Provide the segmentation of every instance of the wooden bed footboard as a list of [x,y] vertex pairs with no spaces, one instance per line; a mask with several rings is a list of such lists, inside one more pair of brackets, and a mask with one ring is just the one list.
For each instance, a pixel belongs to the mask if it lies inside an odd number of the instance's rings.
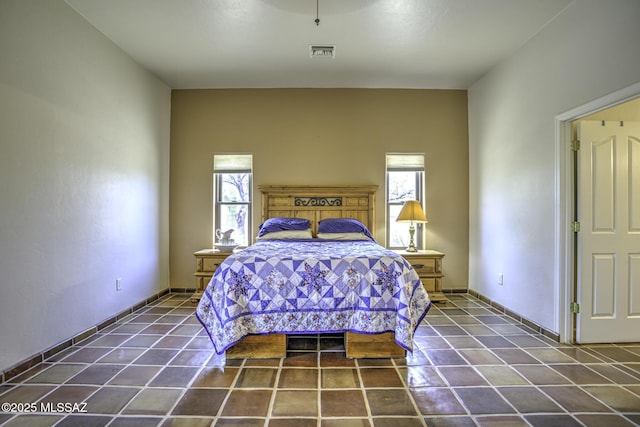
[[346,358],[390,358],[405,357],[406,353],[405,349],[398,345],[395,341],[395,335],[391,332],[373,335],[348,332],[345,335]]
[[238,343],[226,351],[226,358],[231,359],[254,358],[262,359],[267,358],[281,358],[286,357],[286,352],[287,342],[286,335],[282,334],[272,334],[268,335],[251,335],[244,338]]

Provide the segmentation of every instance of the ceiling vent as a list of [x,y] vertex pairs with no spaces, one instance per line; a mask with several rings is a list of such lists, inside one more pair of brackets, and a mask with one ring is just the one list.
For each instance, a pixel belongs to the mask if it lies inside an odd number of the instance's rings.
[[335,58],[335,45],[310,45],[310,58]]

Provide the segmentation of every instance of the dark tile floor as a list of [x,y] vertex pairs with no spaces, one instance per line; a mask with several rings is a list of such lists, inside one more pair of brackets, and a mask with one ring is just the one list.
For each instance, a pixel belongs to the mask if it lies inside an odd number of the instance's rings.
[[194,307],[186,294],[170,294],[0,386],[0,402],[13,404],[0,412],[0,424],[11,426],[248,426],[291,427],[481,426],[640,426],[640,344],[575,346],[559,345],[467,294],[453,294],[448,304],[434,306],[417,332],[415,353],[404,359],[345,359],[341,336],[301,336],[289,338],[289,356],[285,359],[255,360],[228,360],[225,365],[212,354],[210,342],[194,316]]

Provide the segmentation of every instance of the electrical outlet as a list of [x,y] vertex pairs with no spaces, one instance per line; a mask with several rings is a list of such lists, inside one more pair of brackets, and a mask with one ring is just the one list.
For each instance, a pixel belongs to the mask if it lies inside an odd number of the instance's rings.
[[121,291],[122,289],[122,280],[121,278],[117,278],[116,281],[116,291]]
[[503,285],[504,283],[504,278],[502,273],[499,273],[498,276],[498,285]]

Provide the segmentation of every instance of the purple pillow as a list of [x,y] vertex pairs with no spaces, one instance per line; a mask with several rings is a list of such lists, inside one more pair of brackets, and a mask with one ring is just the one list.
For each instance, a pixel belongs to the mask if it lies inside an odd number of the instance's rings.
[[274,232],[290,230],[305,230],[310,228],[310,220],[301,218],[270,218],[260,225],[259,229],[258,238],[266,234]]
[[319,222],[318,229],[318,233],[364,233],[364,235],[374,240],[374,239],[367,227],[357,220],[352,218],[327,218]]

